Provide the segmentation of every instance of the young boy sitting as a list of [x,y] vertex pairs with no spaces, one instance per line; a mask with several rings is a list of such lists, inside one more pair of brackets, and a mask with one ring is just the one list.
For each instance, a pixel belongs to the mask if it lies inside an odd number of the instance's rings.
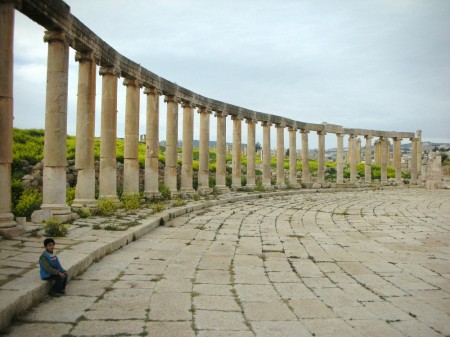
[[65,289],[67,281],[67,272],[61,265],[58,258],[54,252],[55,246],[55,241],[51,238],[46,238],[44,241],[45,250],[40,257],[39,261],[40,269],[40,275],[41,279],[48,280],[53,280],[55,281],[49,293],[50,296],[58,297],[65,293]]

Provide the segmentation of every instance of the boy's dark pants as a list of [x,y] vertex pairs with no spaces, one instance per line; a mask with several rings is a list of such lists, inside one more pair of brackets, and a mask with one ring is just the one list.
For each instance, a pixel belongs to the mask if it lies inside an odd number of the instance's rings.
[[50,292],[59,293],[60,293],[65,290],[67,282],[67,274],[64,278],[59,275],[53,275],[48,278],[45,279],[48,280],[54,280],[54,283],[50,291]]

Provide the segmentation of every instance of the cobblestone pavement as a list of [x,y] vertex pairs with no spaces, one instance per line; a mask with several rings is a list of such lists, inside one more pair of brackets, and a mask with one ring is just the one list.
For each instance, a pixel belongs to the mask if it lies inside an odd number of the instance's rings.
[[14,322],[6,336],[127,336],[214,337],[365,336],[450,336],[450,190],[430,191],[419,189],[390,189],[375,191],[300,194],[215,206],[176,218],[101,260],[69,283],[66,296],[47,299]]

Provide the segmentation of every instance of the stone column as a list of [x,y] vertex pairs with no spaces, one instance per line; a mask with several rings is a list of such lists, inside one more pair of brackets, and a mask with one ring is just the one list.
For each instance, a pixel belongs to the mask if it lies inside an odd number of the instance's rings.
[[395,172],[395,178],[396,184],[402,184],[401,169],[401,138],[394,138],[393,140],[394,142],[393,147],[394,145],[393,157]]
[[347,151],[346,162],[347,164],[351,164],[352,160],[353,147],[354,143],[350,137],[353,135],[349,135],[349,138]]
[[350,165],[350,183],[355,183],[357,180],[357,176],[356,161],[357,157],[356,152],[357,145],[356,143],[356,139],[355,135],[350,134],[352,135],[349,135]]
[[422,141],[422,132],[421,130],[417,130],[416,133],[416,137],[417,157],[417,172],[418,176],[422,177],[426,176],[425,175],[423,171],[424,166],[422,164],[422,154],[423,150]]
[[77,109],[76,140],[75,167],[78,171],[75,198],[72,205],[74,207],[79,207],[92,206],[96,205],[95,194],[95,158],[94,151],[95,129],[95,106],[96,84],[96,66],[93,53],[91,52],[83,53],[77,52],[74,59],[79,62],[78,88]]
[[374,142],[374,161],[376,165],[381,165],[381,143],[380,139],[379,139]]
[[381,176],[380,178],[381,184],[387,184],[387,175],[388,155],[388,143],[385,137],[380,137],[380,149],[381,169]]
[[359,165],[357,164],[361,163],[361,140],[360,138],[356,138],[356,164]]
[[337,138],[337,155],[336,162],[337,160],[336,171],[337,171],[336,176],[336,180],[337,184],[342,184],[344,183],[343,176],[344,169],[343,168],[343,141],[344,135],[340,134],[336,134]]
[[123,188],[123,194],[139,194],[139,162],[138,158],[139,152],[139,119],[140,97],[140,84],[136,79],[126,78],[123,83],[126,87],[126,105],[125,128],[124,151],[124,165]]
[[284,154],[285,156],[284,147],[284,128],[285,126],[281,124],[277,124],[275,125],[277,132],[277,148],[276,152],[277,154],[276,159],[277,157],[276,172],[276,181],[277,187],[282,188],[286,187],[285,186],[284,161]]
[[263,160],[262,158],[263,174],[262,183],[264,187],[269,188],[271,187],[271,172],[270,161],[271,157],[270,142],[270,122],[262,122],[263,132]]
[[47,85],[46,94],[45,130],[44,143],[43,195],[43,203],[40,209],[49,209],[53,215],[66,215],[70,214],[70,208],[66,203],[66,180],[67,152],[66,148],[67,128],[67,114],[69,43],[65,34],[61,31],[46,31],[44,41],[48,43]]
[[212,190],[209,187],[209,135],[210,117],[210,113],[207,108],[202,107],[198,111],[200,115],[200,120],[199,159],[198,184],[198,191],[202,193],[208,193]]
[[160,195],[159,190],[159,157],[158,159],[159,149],[158,143],[159,141],[159,93],[155,88],[151,87],[145,88],[144,92],[147,96],[146,127],[146,148],[145,171],[145,197],[148,198],[158,197]]
[[309,154],[308,139],[308,135],[309,131],[307,130],[301,129],[300,132],[301,132],[302,144],[302,182],[305,183],[310,183],[310,179],[309,160]]
[[371,143],[372,137],[366,134],[365,138],[366,142],[365,147],[365,182],[369,184],[371,183],[371,173],[372,153],[372,147]]
[[186,101],[182,103],[183,111],[183,127],[182,150],[182,157],[181,180],[181,186],[180,191],[184,194],[190,195],[194,193],[193,184],[193,170],[192,166],[193,160],[193,140],[194,120],[194,116],[193,109],[196,107],[190,102],[186,102]]
[[0,73],[0,132],[1,136],[0,147],[0,189],[2,196],[0,199],[0,233],[9,237],[20,233],[17,227],[12,213],[11,194],[11,175],[13,132],[13,52],[14,30],[14,20],[15,10],[13,1],[0,1],[0,58],[1,62]]
[[215,115],[217,118],[217,132],[216,155],[216,189],[222,192],[227,190],[226,181],[226,118],[227,114],[224,112],[216,112]]
[[297,160],[296,137],[297,128],[290,128],[288,129],[289,133],[289,184],[291,188],[297,188],[295,189],[301,188],[301,186],[297,181],[297,166],[296,168]]
[[317,131],[318,137],[318,183],[323,184],[325,183],[324,175],[325,167],[325,138],[326,132],[322,131]]
[[241,155],[242,151],[241,138],[242,133],[241,128],[241,118],[237,116],[232,116],[233,126],[233,136],[232,159],[232,188],[237,188],[241,187]]
[[255,165],[256,150],[255,143],[256,145],[255,130],[255,120],[251,119],[246,119],[248,135],[247,144],[247,188],[253,188],[256,186]]
[[172,196],[177,194],[177,166],[178,144],[178,103],[176,100],[175,96],[165,96],[165,102],[167,102],[167,115],[166,138],[166,161],[164,181],[165,184],[169,189],[172,195]]
[[99,193],[99,198],[106,198],[118,201],[117,194],[117,176],[116,153],[117,123],[117,79],[120,72],[112,67],[101,67],[99,73],[102,77],[102,92],[101,115],[101,128],[100,151]]
[[417,162],[418,164],[417,158],[418,152],[417,147],[417,143],[418,143],[416,138],[411,138],[411,184],[416,185],[417,183]]

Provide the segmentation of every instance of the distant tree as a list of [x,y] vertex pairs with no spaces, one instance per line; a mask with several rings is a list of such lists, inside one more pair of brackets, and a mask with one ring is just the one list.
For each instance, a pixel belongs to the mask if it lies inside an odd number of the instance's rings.
[[255,147],[256,151],[260,151],[262,148],[262,147],[259,141],[257,143],[256,141]]
[[285,153],[285,155],[286,157],[290,155],[289,149],[290,150],[289,148],[288,148]]

